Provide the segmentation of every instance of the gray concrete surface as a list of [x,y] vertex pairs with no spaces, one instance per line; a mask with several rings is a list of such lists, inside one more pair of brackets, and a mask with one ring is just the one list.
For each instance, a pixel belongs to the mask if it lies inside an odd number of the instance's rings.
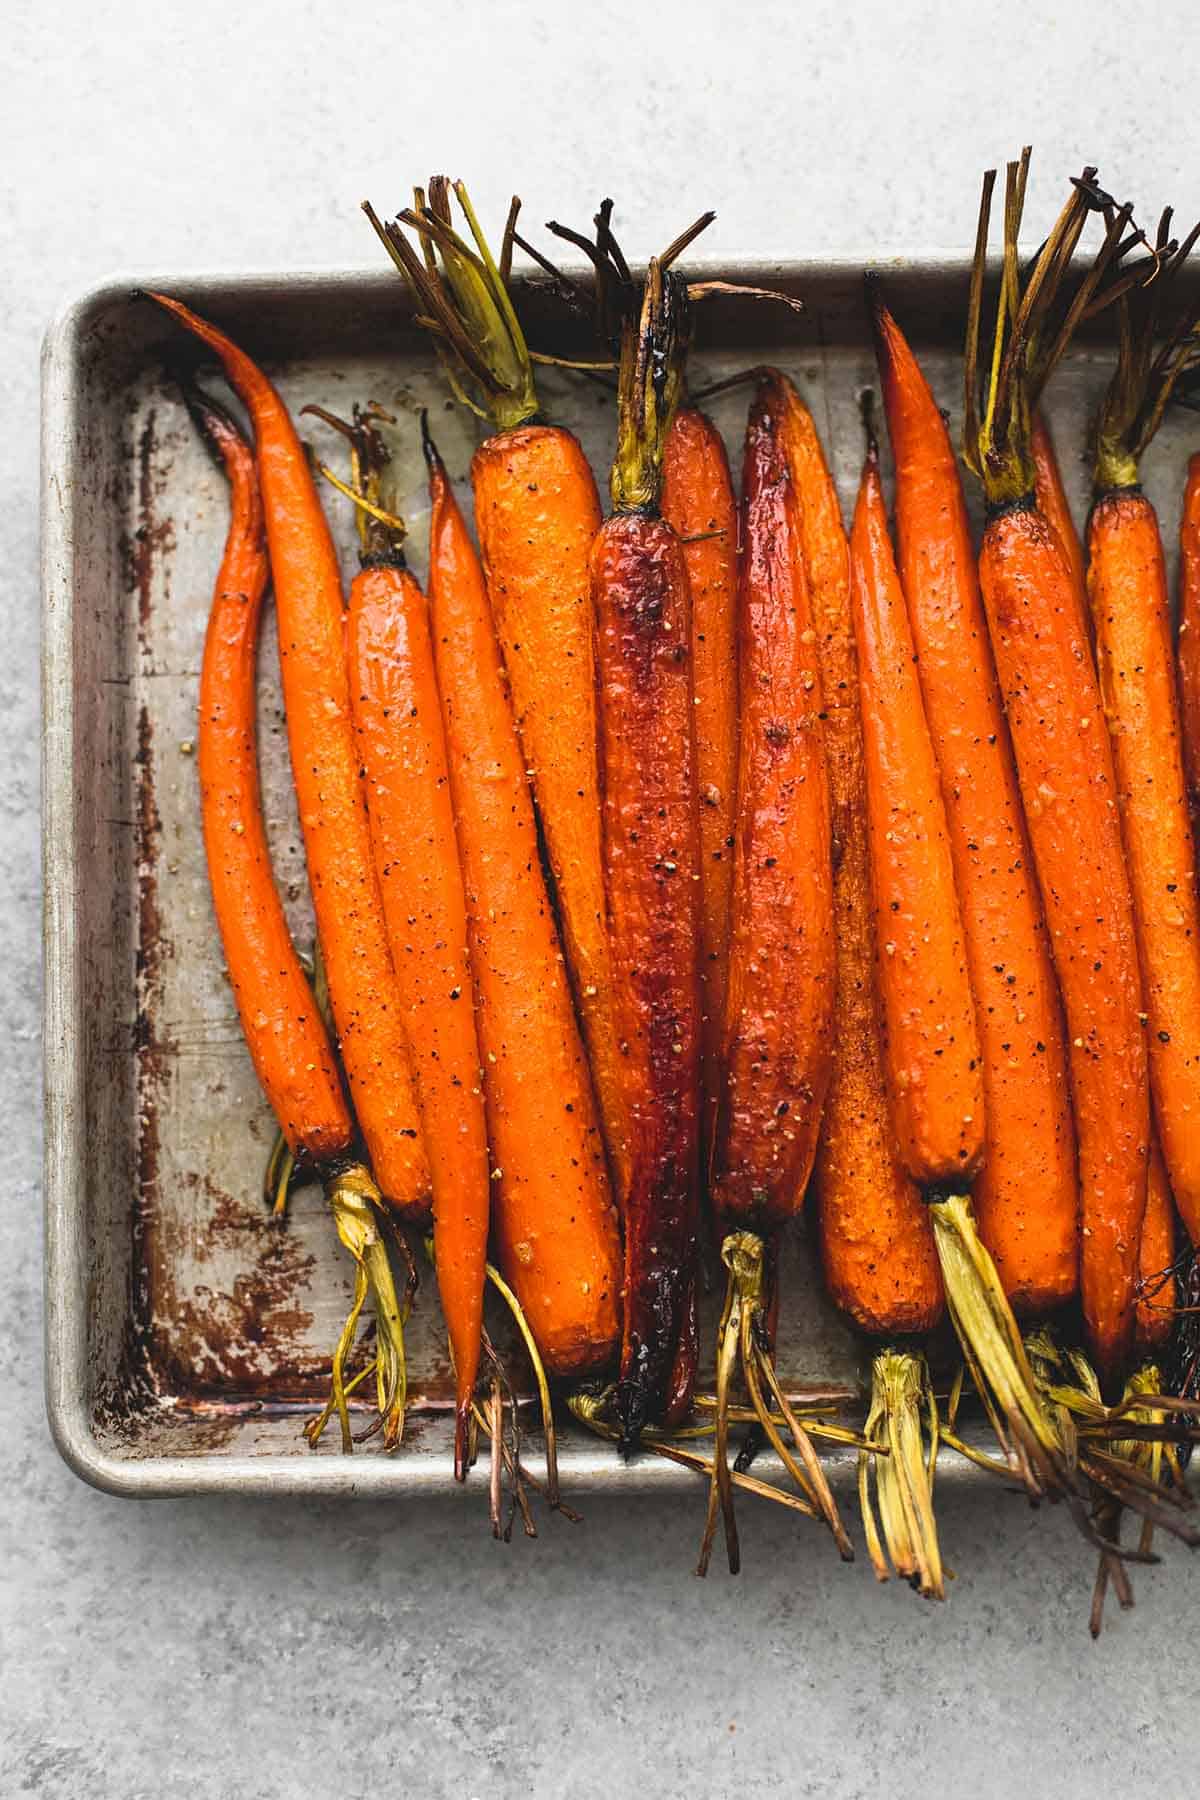
[[1172,1795],[1194,1791],[1196,1570],[1179,1555],[1140,1582],[1141,1606],[1092,1647],[1083,1625],[1091,1568],[1061,1519],[994,1495],[947,1504],[943,1539],[961,1579],[939,1611],[840,1565],[785,1518],[746,1514],[747,1572],[738,1583],[689,1574],[695,1519],[663,1505],[589,1506],[585,1525],[505,1550],[471,1527],[463,1509],[117,1502],[84,1489],[58,1461],[45,1432],[39,1389],[36,356],[42,324],[61,297],[112,267],[306,266],[372,259],[356,200],[397,203],[411,179],[441,165],[469,177],[487,216],[517,187],[536,218],[583,215],[602,191],[616,193],[639,251],[710,202],[721,210],[710,248],[960,245],[971,236],[978,168],[1032,138],[1038,147],[1035,204],[1069,168],[1092,157],[1121,192],[1200,207],[1194,4],[1164,0],[1134,21],[1117,5],[784,4],[653,4],[331,7],[272,0],[239,8],[69,2],[8,10],[0,325],[0,491],[4,500],[0,680],[0,1099],[7,1149],[0,1223],[0,1416],[5,1457],[0,1545],[0,1796],[273,1800],[373,1791],[421,1797],[775,1794]]

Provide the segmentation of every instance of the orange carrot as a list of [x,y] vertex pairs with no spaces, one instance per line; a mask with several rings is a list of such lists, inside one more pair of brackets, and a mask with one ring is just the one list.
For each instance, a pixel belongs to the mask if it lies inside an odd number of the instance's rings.
[[1078,1181],[1061,1005],[987,627],[957,459],[941,412],[908,344],[877,289],[873,296],[877,352],[895,466],[897,557],[912,635],[917,676],[938,764],[980,1040],[986,1119],[986,1154],[971,1197],[980,1232],[1015,1310],[1034,1318],[1072,1298],[1078,1284]]
[[1190,458],[1180,528],[1180,560],[1178,634],[1176,653],[1182,741],[1193,822],[1200,818],[1200,452]]
[[1139,1296],[1136,1309],[1135,1348],[1143,1354],[1159,1351],[1170,1341],[1174,1329],[1177,1286],[1173,1270],[1176,1255],[1175,1236],[1175,1209],[1165,1166],[1157,1139],[1152,1138],[1147,1177],[1147,1202],[1139,1255]]
[[302,447],[281,398],[261,371],[226,335],[166,295],[151,296],[214,352],[254,420],[259,474],[276,601],[282,679],[291,757],[318,931],[342,1061],[374,1174],[388,1202],[409,1216],[428,1217],[429,1171],[421,1136],[400,998],[388,945],[352,731],[345,650],[342,588],[337,558]]
[[736,615],[738,560],[736,503],[725,448],[713,423],[694,407],[679,410],[666,438],[661,513],[681,541],[691,593],[692,616],[691,655],[695,718],[696,775],[700,797],[700,959],[703,1055],[702,1093],[705,1110],[705,1140],[711,1149],[719,1090],[719,1047],[724,1004],[732,881],[737,767],[738,695]]
[[864,467],[851,535],[851,592],[858,662],[866,770],[868,836],[885,1039],[885,1067],[900,1160],[923,1188],[963,1193],[970,1185],[984,1152],[984,1099],[979,1041],[941,787],[916,672],[916,659],[891,545],[876,450],[872,442]]
[[[589,553],[602,519],[595,482],[579,444],[569,431],[533,422],[538,406],[531,360],[505,285],[518,203],[514,203],[498,268],[493,261],[461,182],[453,187],[476,246],[471,251],[452,229],[448,182],[440,176],[431,181],[427,208],[419,192],[417,206],[386,227],[366,209],[385,246],[417,294],[420,308],[480,394],[477,406],[497,429],[476,451],[472,471],[476,523],[494,623],[504,657],[518,732],[535,795],[563,927],[564,948],[583,1025],[619,1198],[623,1197],[630,1172],[618,1097],[622,1065],[612,1015],[602,862],[593,639],[589,595]],[[402,223],[415,231],[428,251],[423,261],[401,230]]]
[[928,1212],[917,1187],[897,1158],[883,1075],[880,1011],[868,856],[863,735],[850,598],[849,549],[834,488],[810,412],[785,376],[772,371],[764,391],[780,424],[792,482],[800,502],[799,528],[815,629],[823,700],[823,733],[830,789],[834,867],[833,902],[837,950],[834,1016],[834,1061],[812,1181],[820,1210],[820,1241],[826,1280],[833,1297],[863,1331],[876,1335],[922,1335],[934,1326],[942,1310],[942,1288]]
[[332,1358],[331,1400],[305,1433],[315,1442],[332,1411],[338,1411],[344,1451],[353,1448],[344,1371],[364,1302],[373,1293],[377,1322],[376,1387],[386,1446],[394,1445],[402,1431],[405,1411],[404,1321],[374,1210],[383,1203],[371,1174],[354,1155],[355,1133],[328,1033],[293,946],[271,872],[257,770],[255,694],[258,625],[269,572],[262,502],[253,456],[230,419],[211,399],[193,390],[186,396],[194,422],[224,464],[231,486],[231,520],[209,620],[201,672],[198,742],[202,821],[213,902],[239,1016],[256,1070],[292,1154],[305,1159],[320,1174],[340,1239],[357,1263],[355,1300]]
[[[1079,183],[1024,284],[1016,279],[1016,239],[1028,157],[1009,167],[1006,215],[1006,278],[998,327],[1008,353],[995,359],[983,419],[976,412],[975,387],[990,188],[985,186],[969,331],[967,457],[985,487],[989,508],[980,561],[981,586],[1066,1018],[1082,1198],[1081,1283],[1086,1329],[1102,1380],[1116,1382],[1132,1343],[1138,1248],[1145,1205],[1149,1113],[1141,988],[1132,900],[1117,808],[1117,784],[1098,686],[1079,616],[1078,595],[1059,535],[1036,507],[1028,420],[1066,336],[1046,323],[1091,208],[1093,170]],[[1126,208],[1112,220],[1099,256],[1083,277],[1071,311],[1101,299],[1129,214]]]
[[[1051,434],[1041,412],[1034,415],[1030,445],[1035,471],[1035,494],[1038,508],[1056,532],[1077,589],[1082,596],[1086,593],[1086,563],[1081,538],[1074,521]],[[1084,606],[1084,625],[1090,631],[1090,622]]]
[[378,428],[379,408],[356,413],[353,426],[314,406],[310,408],[350,439],[362,565],[350,589],[347,634],[351,706],[387,934],[401,998],[432,1182],[434,1246],[437,1280],[454,1363],[456,1398],[456,1478],[465,1480],[473,1394],[479,1369],[489,1216],[489,1166],[479,1046],[472,1003],[465,900],[457,846],[426,596],[404,562],[404,525],[379,506],[388,452]]
[[209,398],[194,391],[187,395],[191,417],[223,462],[231,487],[230,525],[207,628],[200,683],[198,758],[203,831],[213,903],[239,1018],[258,1078],[293,1152],[317,1165],[348,1151],[355,1134],[331,1044],[294,947],[272,875],[261,805],[256,752],[255,678],[261,605],[269,580],[266,540],[253,453],[228,415]]
[[515,1292],[549,1371],[562,1377],[600,1370],[616,1353],[621,1246],[594,1097],[538,851],[536,825],[478,557],[437,453],[426,437],[432,503],[429,588],[433,642],[445,729],[451,794],[463,872],[491,1155],[493,1233],[502,1274]]

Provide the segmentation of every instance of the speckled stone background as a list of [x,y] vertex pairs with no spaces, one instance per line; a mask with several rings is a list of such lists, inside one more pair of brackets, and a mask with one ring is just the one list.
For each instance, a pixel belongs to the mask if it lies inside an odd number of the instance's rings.
[[1189,219],[1200,206],[1195,0],[1166,0],[1135,15],[1107,1],[991,7],[871,1],[726,7],[705,1],[326,7],[304,0],[258,0],[247,6],[15,2],[6,15],[0,334],[3,656],[0,660],[0,1096],[7,1143],[0,1220],[0,1667],[0,1794],[99,1800],[272,1800],[381,1792],[418,1796],[807,1795],[1178,1794],[1194,1791],[1198,1569],[1180,1554],[1139,1581],[1140,1606],[1093,1647],[1084,1628],[1091,1567],[1062,1519],[994,1494],[946,1502],[944,1548],[960,1575],[943,1609],[839,1565],[816,1533],[746,1510],[746,1574],[699,1583],[689,1574],[695,1519],[661,1503],[589,1505],[585,1525],[505,1548],[492,1543],[465,1507],[114,1501],[80,1486],[50,1446],[40,1394],[38,786],[36,504],[37,346],[52,307],[110,269],[282,268],[372,261],[357,199],[398,204],[411,180],[441,166],[470,178],[485,217],[521,190],[532,218],[586,215],[602,191],[618,195],[627,246],[641,252],[707,204],[720,209],[710,251],[963,246],[972,236],[978,168],[1034,140],[1033,215],[1085,158],[1152,211],[1169,196]]

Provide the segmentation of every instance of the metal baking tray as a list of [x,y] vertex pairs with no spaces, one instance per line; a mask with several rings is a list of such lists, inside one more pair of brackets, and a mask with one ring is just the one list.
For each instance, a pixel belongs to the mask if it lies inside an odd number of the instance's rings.
[[[299,1433],[326,1388],[329,1352],[350,1300],[349,1270],[315,1187],[298,1193],[284,1230],[265,1217],[259,1183],[273,1128],[242,1043],[209,902],[201,844],[194,737],[201,641],[228,510],[223,485],[188,423],[171,371],[189,348],[129,281],[112,280],[82,295],[48,331],[43,372],[46,1371],[49,1423],[63,1456],[82,1477],[113,1493],[452,1494],[447,1362],[433,1282],[426,1282],[408,1334],[414,1405],[401,1451],[340,1454],[334,1432],[313,1452]],[[394,274],[359,272],[154,280],[218,321],[263,362],[293,408],[314,400],[341,412],[371,397],[396,412],[399,489],[420,574],[426,505],[415,414],[427,405],[449,469],[462,482],[476,437],[475,421],[447,400],[444,382]],[[875,377],[858,257],[697,267],[697,273],[772,286],[803,297],[807,312],[720,298],[700,313],[692,371],[694,389],[767,357],[787,368],[815,411],[848,517],[863,451],[857,396]],[[839,1395],[857,1407],[869,1352],[824,1297],[804,1224],[786,1248],[778,1365],[792,1392]],[[967,265],[961,256],[877,259],[892,303],[957,429]],[[298,942],[312,935],[268,616],[262,647],[260,714],[265,799],[276,866]],[[1085,424],[1112,364],[1105,339],[1078,347],[1055,379],[1048,406],[1078,517],[1085,516]],[[694,1475],[650,1454],[623,1464],[612,1447],[567,1424],[559,1454],[567,1493],[696,1487]],[[541,378],[547,413],[574,428],[601,475],[612,451],[613,396],[577,376],[547,371]],[[535,348],[592,355],[585,322],[568,320],[542,279],[520,278],[516,300]],[[1147,484],[1173,534],[1185,457],[1200,433],[1187,414],[1168,419],[1146,463]],[[711,402],[736,463],[748,394],[735,389]],[[348,570],[353,566],[348,507],[329,506]],[[969,1465],[946,1457],[943,1470],[970,1479]]]

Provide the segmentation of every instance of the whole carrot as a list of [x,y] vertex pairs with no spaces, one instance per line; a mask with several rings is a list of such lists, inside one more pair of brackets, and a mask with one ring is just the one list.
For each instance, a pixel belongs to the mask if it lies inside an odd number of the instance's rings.
[[593,1091],[538,851],[536,824],[478,556],[440,460],[426,435],[431,500],[429,592],[433,644],[445,729],[451,795],[463,873],[491,1156],[493,1233],[500,1270],[514,1290],[550,1373],[572,1378],[602,1369],[614,1357],[619,1339],[620,1240]]
[[[738,1566],[738,1544],[726,1458],[728,1394],[739,1362],[760,1424],[802,1492],[829,1525],[844,1557],[852,1552],[808,1437],[792,1414],[767,1353],[768,1263],[778,1232],[800,1212],[814,1159],[833,1066],[835,953],[829,780],[821,731],[821,683],[812,608],[777,388],[768,380],[761,385],[750,410],[743,461],[742,552],[738,624],[742,681],[734,883],[722,1055],[724,1077],[711,1196],[729,1281],[718,1344],[716,1442],[701,1573],[707,1562],[720,1508],[731,1568]],[[793,1456],[764,1400],[767,1392],[783,1414],[800,1459]]]
[[1200,452],[1189,461],[1179,535],[1180,561],[1176,658],[1182,742],[1194,832],[1196,821],[1200,816]]
[[1200,227],[1172,254],[1169,211],[1160,222],[1158,247],[1161,268],[1152,286],[1119,299],[1120,357],[1099,420],[1094,476],[1095,496],[1088,527],[1088,593],[1094,625],[1101,694],[1112,745],[1120,819],[1131,886],[1148,1026],[1149,1076],[1156,1128],[1170,1188],[1190,1233],[1200,1235],[1200,920],[1171,635],[1169,594],[1158,517],[1140,485],[1139,460],[1152,438],[1175,385],[1195,351],[1189,343],[1200,309],[1188,307],[1164,330],[1164,310]]
[[990,186],[986,182],[969,332],[966,455],[984,484],[989,510],[980,561],[981,584],[1066,1017],[1082,1199],[1081,1282],[1087,1336],[1103,1380],[1114,1383],[1131,1348],[1138,1247],[1144,1210],[1149,1118],[1142,998],[1131,892],[1117,811],[1117,784],[1099,690],[1079,619],[1077,595],[1059,536],[1036,507],[1029,414],[1077,316],[1103,300],[1128,221],[1128,210],[1114,219],[1097,260],[1070,291],[1065,270],[1094,202],[1094,171],[1086,171],[1024,283],[1018,277],[1016,246],[1028,157],[1008,169],[1004,274],[998,330],[1001,339],[982,418],[978,414],[975,385]]
[[281,398],[261,371],[226,335],[172,298],[151,296],[215,353],[252,417],[274,587],[288,739],[318,933],[342,1061],[373,1172],[388,1203],[407,1216],[428,1217],[429,1180],[399,996],[385,928],[351,723],[342,589],[337,557],[302,447]]
[[985,1157],[971,1190],[979,1231],[1015,1311],[1036,1319],[1074,1296],[1078,1282],[1078,1182],[1061,1004],[987,625],[960,473],[943,415],[903,334],[874,284],[872,293],[877,355],[894,461],[897,558],[912,636],[915,668],[938,767],[979,1034],[986,1118]]
[[358,1265],[355,1302],[334,1355],[331,1406],[339,1412],[344,1449],[352,1448],[343,1368],[368,1291],[374,1292],[377,1318],[377,1386],[387,1442],[395,1442],[404,1422],[403,1318],[373,1210],[383,1203],[369,1173],[355,1155],[355,1129],[340,1082],[334,1050],[294,948],[271,872],[258,778],[255,697],[258,632],[269,571],[262,505],[252,452],[229,417],[207,396],[191,389],[186,396],[193,421],[226,468],[231,492],[230,524],[207,627],[200,683],[198,755],[203,833],[213,903],[239,1019],[260,1082],[292,1152],[321,1175],[340,1236]]
[[[417,205],[386,226],[366,209],[381,240],[416,294],[426,320],[480,397],[475,404],[496,428],[476,452],[471,468],[476,521],[492,613],[510,684],[517,727],[536,799],[563,927],[564,947],[583,1024],[619,1197],[623,1197],[630,1173],[620,1107],[621,1060],[613,1017],[602,861],[593,638],[589,593],[589,552],[601,522],[599,499],[589,464],[571,432],[539,422],[533,365],[506,289],[518,204],[515,200],[497,268],[461,182],[453,186],[475,245],[469,247],[452,228],[448,182],[440,176],[430,182],[428,206],[418,190]],[[404,235],[403,225],[415,232],[427,251],[424,261]]]
[[691,656],[695,725],[696,774],[700,798],[700,969],[702,1012],[704,1138],[711,1149],[719,1091],[719,1049],[724,1003],[733,867],[737,762],[738,696],[737,633],[738,530],[736,501],[724,445],[712,421],[694,407],[679,409],[665,439],[661,514],[681,542],[691,595]]
[[479,1368],[488,1234],[490,1173],[479,1048],[471,990],[466,906],[456,838],[427,599],[404,561],[404,524],[379,506],[388,453],[379,430],[380,409],[357,413],[353,426],[316,407],[310,408],[350,439],[362,565],[350,588],[347,622],[351,706],[387,934],[401,998],[432,1182],[434,1247],[438,1287],[453,1357],[456,1394],[456,1476],[465,1480],[473,1393]]
[[[1070,569],[1073,581],[1082,595],[1086,592],[1086,565],[1082,542],[1072,514],[1052,436],[1044,416],[1039,412],[1034,415],[1030,444],[1035,473],[1035,494],[1038,508],[1056,532]],[[1090,621],[1085,618],[1086,628],[1090,629]]]
[[823,698],[823,731],[830,790],[834,864],[833,908],[837,948],[832,1072],[813,1173],[824,1274],[832,1297],[860,1329],[881,1342],[872,1363],[872,1401],[868,1434],[886,1438],[889,1456],[860,1460],[860,1491],[871,1559],[881,1580],[888,1572],[870,1505],[867,1462],[874,1463],[884,1540],[895,1570],[929,1596],[941,1597],[944,1589],[921,1426],[932,1400],[924,1358],[904,1342],[928,1334],[942,1313],[943,1293],[930,1219],[920,1191],[897,1157],[884,1080],[867,839],[865,769],[850,591],[849,550],[835,491],[811,414],[787,378],[771,371],[762,390],[780,423],[791,479],[800,503],[800,536],[812,607]]

